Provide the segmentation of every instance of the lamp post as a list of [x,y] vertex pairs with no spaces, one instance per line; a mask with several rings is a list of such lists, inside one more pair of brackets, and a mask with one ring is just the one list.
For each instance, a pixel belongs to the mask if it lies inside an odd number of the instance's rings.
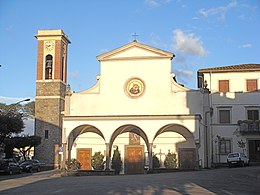
[[18,104],[22,102],[29,101],[30,101],[29,97],[28,99],[25,99],[17,102],[13,104],[11,104],[11,105],[7,110],[5,115],[9,115],[7,114]]

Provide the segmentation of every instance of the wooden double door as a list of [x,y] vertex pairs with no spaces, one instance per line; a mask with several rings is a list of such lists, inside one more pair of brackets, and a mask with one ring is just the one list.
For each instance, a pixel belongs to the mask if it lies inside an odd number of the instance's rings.
[[194,148],[182,148],[180,149],[179,150],[179,168],[182,169],[195,169],[197,165],[196,158],[196,149]]
[[91,167],[91,158],[92,150],[90,149],[78,149],[77,152],[77,158],[81,165],[81,168],[79,169],[84,170],[89,170],[93,169]]
[[144,146],[140,145],[128,145],[126,146],[125,147],[125,174],[140,174],[144,173]]

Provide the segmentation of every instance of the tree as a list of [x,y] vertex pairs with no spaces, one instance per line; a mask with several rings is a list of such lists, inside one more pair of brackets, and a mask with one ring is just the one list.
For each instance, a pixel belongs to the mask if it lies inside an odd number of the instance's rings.
[[23,105],[21,104],[13,104],[7,105],[3,103],[0,103],[0,146],[4,142],[5,138],[9,138],[15,134],[19,134],[19,133],[23,132],[24,125],[23,121],[24,117],[25,119],[29,117],[34,117],[35,113],[35,102],[33,101]]
[[99,151],[100,152],[94,152],[96,153],[92,156],[91,161],[91,166],[92,166],[94,170],[102,170],[104,169],[104,165],[105,163],[103,159],[104,159],[104,155]]
[[152,166],[153,164],[153,169],[158,168],[160,167],[160,163],[158,157],[155,155],[153,155],[153,162]]
[[170,169],[175,168],[177,168],[177,160],[176,155],[175,153],[171,153],[169,151],[165,159],[164,163],[165,167]]
[[116,170],[115,171],[115,173],[117,176],[120,172],[122,168],[122,162],[120,153],[118,149],[118,146],[114,151],[112,159],[112,167],[111,165],[112,169]]
[[2,144],[4,142],[5,138],[10,137],[14,134],[17,134],[22,132],[24,127],[24,124],[22,118],[22,114],[19,113],[9,112],[5,114],[0,113],[0,144]]
[[243,153],[245,152],[246,142],[241,139],[241,140],[237,142],[238,146],[238,147],[242,149]]
[[6,156],[7,158],[11,158],[13,153],[13,149],[15,148],[19,149],[19,150],[23,155],[24,160],[26,160],[27,159],[29,154],[27,153],[32,149],[30,148],[38,146],[41,142],[41,137],[37,136],[19,136],[15,137],[7,138],[4,140],[5,146],[5,150]]

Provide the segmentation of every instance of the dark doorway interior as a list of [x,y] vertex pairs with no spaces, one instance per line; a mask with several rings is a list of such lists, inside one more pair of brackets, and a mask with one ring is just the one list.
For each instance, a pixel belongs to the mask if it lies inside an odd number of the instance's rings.
[[251,162],[260,162],[260,140],[249,140],[249,158]]

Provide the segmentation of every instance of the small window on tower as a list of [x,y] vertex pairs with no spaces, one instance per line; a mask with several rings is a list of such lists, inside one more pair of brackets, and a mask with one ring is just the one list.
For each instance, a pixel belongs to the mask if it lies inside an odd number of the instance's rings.
[[45,79],[52,79],[52,75],[53,63],[53,59],[52,55],[48,55],[46,56],[45,65]]
[[48,130],[45,130],[45,139],[48,139],[49,138],[49,134]]

